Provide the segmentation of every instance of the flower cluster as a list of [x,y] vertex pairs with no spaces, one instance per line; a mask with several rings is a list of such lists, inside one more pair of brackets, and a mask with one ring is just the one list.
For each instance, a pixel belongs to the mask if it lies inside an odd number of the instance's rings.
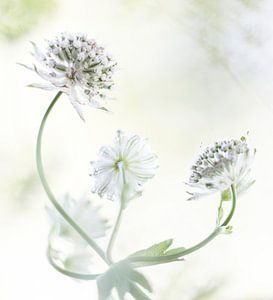
[[146,181],[154,176],[158,163],[157,156],[151,150],[147,140],[136,135],[130,135],[126,134],[121,131],[117,131],[113,145],[110,145],[102,147],[99,152],[98,159],[94,162],[92,162],[93,169],[91,174],[95,179],[93,192],[98,193],[101,197],[105,196],[112,201],[120,198],[123,186],[125,180],[129,187],[130,193],[129,198],[133,198],[141,193],[143,185]]
[[229,188],[233,184],[236,186],[238,194],[239,193],[245,190],[254,182],[250,176],[250,172],[252,163],[256,150],[251,148],[247,143],[246,139],[242,136],[241,140],[228,140],[217,142],[215,142],[213,146],[207,147],[203,153],[199,157],[192,167],[192,172],[188,184],[194,191],[188,193],[192,194],[190,199],[195,199],[207,194],[218,191],[222,192]]
[[84,118],[78,104],[85,104],[90,105],[96,108],[102,108],[108,91],[113,85],[112,77],[116,64],[112,57],[106,53],[104,48],[100,46],[92,39],[88,38],[82,34],[74,34],[62,33],[54,39],[47,42],[47,50],[41,51],[33,42],[34,50],[34,56],[38,63],[34,65],[31,69],[37,73],[41,78],[47,81],[46,83],[31,84],[30,86],[49,90],[56,89],[69,95],[71,102],[81,117]]
[[[192,167],[191,175],[187,184],[192,189],[189,193],[193,199],[216,192],[221,192],[222,196],[218,212],[216,229],[207,238],[190,248],[179,247],[169,249],[173,241],[169,239],[133,253],[126,258],[116,262],[112,256],[113,245],[117,237],[123,211],[128,201],[140,195],[146,182],[154,176],[158,165],[157,155],[152,151],[147,140],[137,135],[127,134],[119,130],[116,133],[113,143],[105,146],[100,149],[97,160],[92,162],[93,192],[102,197],[117,201],[121,204],[105,251],[95,240],[104,236],[108,227],[107,221],[102,219],[99,213],[99,209],[91,202],[83,198],[77,201],[68,196],[61,198],[59,203],[54,197],[46,181],[41,158],[41,145],[43,129],[49,113],[62,92],[68,95],[72,104],[83,119],[79,104],[87,104],[101,109],[107,92],[113,85],[112,76],[116,64],[110,56],[94,41],[81,34],[74,35],[63,33],[52,41],[48,41],[47,51],[43,52],[33,43],[34,49],[34,56],[39,64],[30,69],[34,71],[47,82],[43,84],[32,84],[31,86],[46,89],[57,89],[58,93],[50,105],[42,121],[38,135],[36,156],[38,171],[45,190],[55,209],[47,209],[51,219],[52,225],[49,236],[48,253],[49,262],[59,271],[74,278],[97,280],[99,299],[106,300],[111,296],[112,290],[115,290],[120,299],[125,299],[127,295],[131,295],[134,299],[151,299],[142,291],[152,292],[151,286],[145,277],[134,269],[141,267],[177,261],[182,261],[184,256],[200,249],[221,233],[231,233],[232,226],[228,226],[235,210],[236,194],[245,190],[254,182],[250,176],[251,166],[256,150],[251,148],[244,137],[239,140],[226,140],[214,143],[211,147],[207,147],[199,157]],[[93,264],[90,250],[96,252],[108,266],[108,270],[101,274],[94,274],[92,268]],[[222,201],[230,197],[229,190],[233,193],[231,211],[222,223],[222,219],[224,215]]]

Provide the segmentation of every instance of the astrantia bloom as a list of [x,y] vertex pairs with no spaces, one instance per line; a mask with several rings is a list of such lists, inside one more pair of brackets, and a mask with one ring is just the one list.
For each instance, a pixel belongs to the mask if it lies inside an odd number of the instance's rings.
[[32,84],[29,86],[50,90],[54,89],[66,93],[69,97],[72,104],[83,119],[83,116],[79,104],[90,105],[96,108],[103,108],[104,102],[107,95],[107,91],[112,87],[113,83],[112,77],[116,63],[111,56],[106,53],[103,47],[99,46],[94,40],[88,38],[82,34],[76,34],[62,33],[54,39],[47,41],[47,48],[42,52],[33,42],[34,50],[33,56],[37,59],[32,68],[27,67],[36,72],[40,77],[46,81],[45,83],[38,83]]
[[66,241],[59,238],[58,236],[51,234],[49,238],[49,242],[48,253],[50,255],[50,259],[54,262],[54,264],[59,266],[68,271],[87,274],[91,272],[94,266],[93,258],[94,256],[89,247],[84,247],[81,245],[74,245]]
[[[96,238],[103,237],[107,229],[107,222],[100,217],[99,213],[98,208],[93,205],[93,203],[85,199],[81,199],[76,201],[67,195],[60,200],[60,204],[68,215],[92,238]],[[68,241],[77,244],[87,244],[80,236],[55,209],[48,208],[47,210],[49,215],[52,222],[52,227],[51,232]]]
[[193,189],[189,193],[193,196],[189,199],[195,199],[200,197],[217,191],[222,192],[228,189],[233,184],[235,185],[238,193],[239,193],[247,189],[254,181],[250,176],[252,162],[255,155],[255,149],[252,149],[247,143],[244,137],[239,140],[232,140],[216,142],[212,147],[208,147],[199,157],[192,167],[192,173],[187,184]]
[[102,147],[99,152],[98,159],[94,162],[92,162],[93,168],[92,175],[95,179],[93,192],[98,193],[101,197],[106,196],[108,199],[113,200],[119,199],[121,195],[123,186],[123,174],[130,191],[130,199],[141,193],[143,185],[146,181],[155,175],[155,171],[158,166],[157,157],[154,153],[152,153],[146,139],[142,138],[137,135],[127,135],[121,131],[117,131],[113,145],[110,145]]
[[[90,254],[90,249],[85,241],[80,236],[64,219],[55,209],[48,208],[47,210],[51,220],[52,225],[49,236],[49,253],[54,262],[66,269],[71,271],[87,273],[92,265],[92,251]],[[83,199],[76,201],[67,195],[61,199],[60,203],[67,214],[93,239],[99,238],[104,236],[108,227],[106,221],[101,218],[98,211],[98,208],[93,205],[90,201]]]

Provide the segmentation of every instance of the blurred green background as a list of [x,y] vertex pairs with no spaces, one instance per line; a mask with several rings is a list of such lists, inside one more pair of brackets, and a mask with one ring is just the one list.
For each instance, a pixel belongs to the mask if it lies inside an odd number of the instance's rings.
[[[0,115],[1,149],[0,256],[0,300],[96,299],[96,288],[94,283],[79,284],[59,274],[48,265],[45,254],[48,225],[44,210],[47,200],[37,177],[34,158],[36,136],[40,120],[54,94],[24,87],[29,83],[38,81],[35,75],[18,66],[15,62],[30,62],[30,41],[41,43],[62,31],[83,32],[96,39],[115,55],[119,66],[116,78],[115,100],[109,103],[110,114],[85,108],[86,124],[82,123],[64,95],[54,110],[46,131],[44,148],[48,177],[57,195],[69,192],[76,196],[91,190],[90,169],[89,162],[94,159],[100,146],[111,141],[117,128],[147,136],[160,159],[160,167],[155,178],[146,186],[143,197],[136,200],[128,207],[120,233],[115,255],[121,257],[131,252],[167,238],[174,238],[177,246],[190,246],[206,236],[214,226],[218,198],[214,196],[194,202],[187,202],[186,188],[182,182],[187,180],[190,166],[201,147],[221,138],[237,138],[249,131],[252,142],[258,150],[253,173],[257,182],[239,201],[233,224],[234,234],[220,237],[199,252],[187,257],[186,262],[154,267],[144,270],[155,286],[154,300],[273,300],[273,241],[272,211],[273,145],[273,67],[273,2],[269,0],[110,0],[70,0],[39,1],[31,0],[0,0],[0,54],[1,110]],[[115,210],[115,205],[107,202],[108,210]]]

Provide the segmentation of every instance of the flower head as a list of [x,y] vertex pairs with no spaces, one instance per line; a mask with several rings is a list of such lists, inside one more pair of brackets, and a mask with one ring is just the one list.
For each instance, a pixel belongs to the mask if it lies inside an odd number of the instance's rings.
[[[73,271],[87,273],[93,265],[92,260],[92,253],[88,247],[88,244],[80,236],[64,219],[56,210],[47,207],[47,211],[50,217],[52,225],[51,228],[48,241],[49,245],[49,253],[54,262],[68,270]],[[93,203],[87,200],[83,199],[76,201],[67,195],[61,199],[60,203],[62,207],[69,216],[93,239],[99,238],[105,236],[106,231],[108,228],[106,221],[101,218],[99,214],[99,209],[93,205]]]
[[217,191],[222,192],[227,190],[233,184],[235,185],[238,193],[239,193],[245,190],[254,183],[250,176],[251,167],[256,150],[251,148],[247,143],[246,139],[242,136],[241,140],[228,140],[217,142],[215,142],[213,146],[207,147],[203,153],[199,157],[192,167],[192,172],[188,184],[193,190],[188,194],[192,195],[190,199],[195,199],[200,197]]
[[124,181],[125,180],[129,188],[130,192],[129,198],[132,198],[141,193],[144,183],[155,175],[155,171],[158,166],[157,157],[151,150],[146,139],[142,138],[137,135],[127,135],[121,131],[117,131],[113,145],[110,145],[102,147],[99,152],[98,159],[94,162],[92,162],[93,168],[91,175],[95,178],[95,180],[93,192],[98,193],[101,197],[105,196],[111,200],[115,200],[121,197]]
[[83,117],[79,104],[90,105],[96,108],[102,108],[108,91],[113,85],[112,77],[116,64],[112,57],[105,52],[104,48],[100,46],[93,40],[82,34],[63,33],[51,40],[47,41],[47,48],[42,52],[33,42],[34,51],[33,56],[37,59],[32,68],[27,67],[36,72],[40,77],[46,81],[45,83],[38,83],[32,84],[29,86],[40,88],[47,90],[55,89],[66,93],[69,97],[72,104],[82,119]]
[[[68,195],[65,195],[60,201],[62,207],[69,216],[92,238],[99,238],[104,236],[106,232],[107,228],[107,222],[100,217],[99,212],[99,208],[94,206],[92,202],[83,198],[78,201],[76,201]],[[75,244],[87,244],[80,236],[66,221],[55,209],[47,208],[48,213],[52,222],[52,227],[51,232],[63,239]]]
[[86,274],[91,273],[94,266],[93,254],[88,247],[78,246],[71,244],[64,240],[59,239],[55,236],[51,234],[49,238],[48,254],[55,265],[59,266],[63,269],[74,272]]

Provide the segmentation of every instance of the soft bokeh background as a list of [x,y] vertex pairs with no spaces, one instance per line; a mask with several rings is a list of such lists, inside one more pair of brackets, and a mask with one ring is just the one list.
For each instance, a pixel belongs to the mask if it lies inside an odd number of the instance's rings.
[[[99,0],[56,0],[46,1],[24,0],[0,0],[0,57],[1,107],[0,118],[1,148],[0,257],[0,300],[96,299],[96,287],[94,283],[82,284],[60,275],[48,265],[45,254],[48,224],[44,208],[48,202],[37,177],[34,158],[36,136],[40,120],[54,94],[26,88],[26,84],[37,81],[35,75],[19,67],[15,62],[29,62],[30,40],[39,43],[61,31],[84,32],[103,43],[120,63],[116,80],[116,100],[110,104],[111,114],[89,109],[84,110],[87,121],[84,125],[64,96],[56,106],[46,130],[44,151],[48,175],[54,191],[59,195],[69,192],[76,197],[91,190],[90,169],[89,162],[94,159],[100,146],[111,141],[116,129],[121,129],[148,137],[160,159],[160,167],[155,178],[146,186],[143,197],[133,202],[126,211],[115,253],[119,257],[167,238],[174,238],[177,246],[190,246],[206,236],[213,229],[218,198],[214,197],[187,203],[184,182],[187,178],[189,168],[201,146],[223,138],[237,138],[249,131],[253,143],[258,151],[253,171],[257,182],[238,202],[238,207],[233,221],[234,231],[232,235],[219,237],[204,249],[188,257],[185,262],[159,266],[144,270],[153,283],[155,291],[154,300],[273,300],[273,241],[272,211],[273,145],[272,133],[273,129],[273,3],[269,0]],[[108,210],[116,210],[115,205],[107,202]]]

